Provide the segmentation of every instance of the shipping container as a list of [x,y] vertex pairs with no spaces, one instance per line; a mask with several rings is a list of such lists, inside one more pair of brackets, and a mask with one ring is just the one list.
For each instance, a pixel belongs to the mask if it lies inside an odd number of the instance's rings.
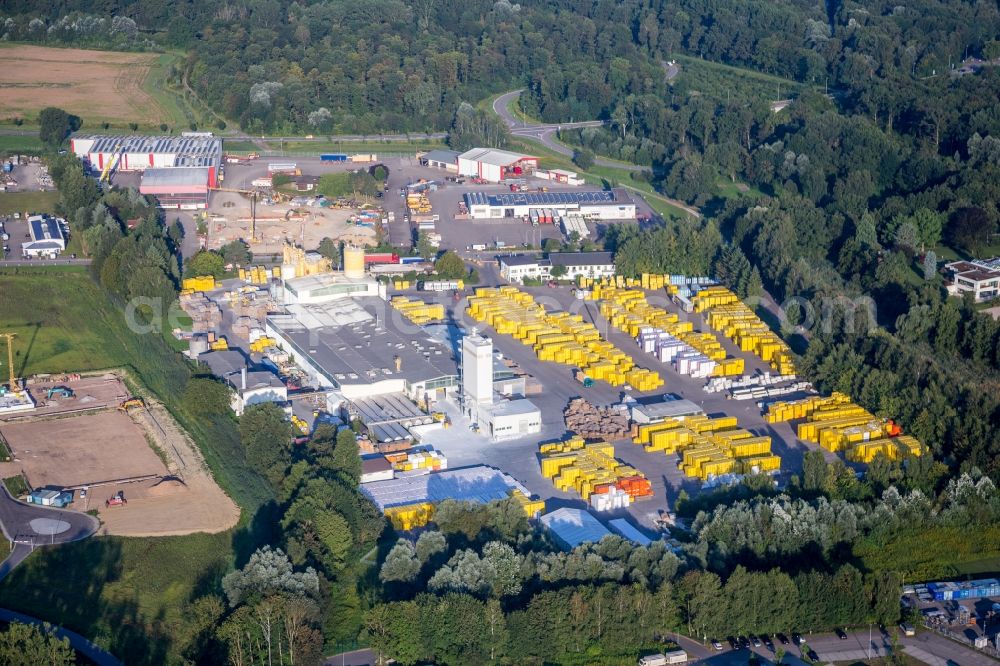
[[418,256],[413,257],[400,257],[398,261],[399,265],[405,265],[419,263],[423,262],[423,258]]
[[393,253],[366,253],[364,256],[364,262],[366,265],[371,264],[397,264],[401,262],[399,256]]

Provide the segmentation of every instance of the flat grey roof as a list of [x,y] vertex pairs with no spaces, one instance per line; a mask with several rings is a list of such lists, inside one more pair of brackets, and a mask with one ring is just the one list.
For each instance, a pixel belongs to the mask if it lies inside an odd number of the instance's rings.
[[[444,377],[457,377],[457,363],[450,348],[436,340],[420,329],[414,332],[395,330],[385,301],[374,297],[360,297],[350,299],[370,313],[378,314],[367,319],[338,326],[307,327],[294,315],[272,315],[267,318],[270,325],[303,354],[308,357],[337,385],[370,384],[391,379],[402,378],[411,383]],[[401,368],[397,373],[394,356],[400,356]],[[327,306],[338,308],[346,299],[341,299]],[[320,306],[299,305],[306,311]]]
[[692,401],[685,399],[667,401],[645,404],[637,404],[632,407],[632,411],[637,411],[642,413],[651,419],[663,419],[704,413],[702,408]]
[[524,398],[520,399],[495,401],[490,410],[495,416],[525,415],[539,412],[538,407],[528,399]]
[[245,356],[241,352],[234,350],[224,350],[222,351],[212,351],[203,353],[198,356],[198,361],[207,365],[212,374],[218,377],[224,377],[230,373],[239,372],[244,368],[248,367],[248,362]]
[[437,149],[429,152],[422,156],[422,160],[430,162],[450,163],[457,164],[459,153],[451,150]]
[[[269,371],[247,371],[246,390],[251,390],[263,388],[282,388],[285,386],[278,376]],[[242,384],[242,379],[240,374],[232,374],[227,377],[228,382],[236,389],[241,390]]]
[[585,510],[565,507],[541,516],[540,520],[569,549],[575,548],[583,543],[592,542],[597,542],[612,533],[591,514]]
[[428,414],[423,412],[402,393],[390,393],[351,401],[365,426],[371,431],[379,442],[401,441],[410,438],[408,428],[419,425],[427,425],[433,422],[433,418]]
[[506,498],[515,489],[530,497],[526,488],[509,475],[491,467],[480,465],[464,468],[452,469],[421,475],[405,476],[394,479],[363,484],[360,488],[382,512],[389,507],[406,505],[421,502],[439,502],[449,499],[471,501],[483,503]]
[[614,264],[612,252],[565,252],[563,253],[549,253],[548,258],[552,265],[574,266],[589,265],[605,265]]
[[144,171],[141,180],[141,186],[194,186],[207,187],[209,180],[209,169],[205,167],[175,167],[171,168],[149,168]]

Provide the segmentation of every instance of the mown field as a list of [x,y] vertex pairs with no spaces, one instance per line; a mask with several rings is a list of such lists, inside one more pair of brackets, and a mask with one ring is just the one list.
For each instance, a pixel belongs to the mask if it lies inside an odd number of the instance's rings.
[[48,213],[52,215],[55,211],[55,206],[60,198],[58,192],[52,191],[26,191],[24,192],[6,192],[0,193],[0,215],[9,215],[16,212]]
[[[36,125],[38,112],[47,106],[56,106],[83,119],[83,128],[92,130],[103,129],[102,124],[107,123],[120,129],[133,122],[144,128],[157,128],[162,123],[187,129],[187,119],[177,104],[167,99],[170,94],[162,83],[166,71],[178,56],[141,53],[130,53],[49,47],[23,44],[4,44],[1,52],[5,65],[0,71],[0,92],[3,98],[2,111],[3,121],[21,117],[27,126]],[[147,84],[148,79],[159,83],[152,87]]]
[[15,332],[15,364],[20,374],[125,367],[142,385],[137,390],[154,392],[198,443],[219,483],[241,506],[244,518],[235,530],[219,534],[161,538],[95,538],[54,549],[39,549],[0,584],[3,605],[68,627],[91,638],[129,664],[179,663],[197,636],[204,616],[190,607],[191,600],[218,589],[218,581],[234,561],[243,561],[259,542],[257,534],[268,527],[252,517],[271,496],[265,482],[247,468],[233,418],[229,417],[193,417],[182,404],[183,389],[192,371],[184,359],[169,348],[159,331],[139,335],[128,329],[121,309],[104,294],[81,267],[0,268],[0,330]]

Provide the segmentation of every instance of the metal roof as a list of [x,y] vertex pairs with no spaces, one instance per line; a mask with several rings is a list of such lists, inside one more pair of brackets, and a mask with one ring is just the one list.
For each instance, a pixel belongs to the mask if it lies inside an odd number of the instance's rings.
[[248,367],[248,362],[243,353],[235,350],[221,350],[203,353],[198,356],[198,361],[207,365],[213,375],[221,378],[226,376],[231,373],[239,372]]
[[506,498],[515,490],[531,497],[526,488],[512,477],[494,468],[480,465],[457,469],[452,469],[421,475],[406,476],[390,480],[372,482],[362,485],[361,489],[382,512],[387,508],[425,502],[435,503],[450,499],[485,503]]
[[[394,329],[394,318],[386,315],[387,303],[373,296],[338,300],[325,304],[288,307],[297,314],[268,316],[268,323],[304,356],[308,356],[330,381],[338,385],[372,384],[380,381],[402,378],[410,383],[446,377],[457,377],[457,365],[451,349],[420,329],[412,331]],[[402,362],[400,372],[395,369],[394,355]],[[378,320],[367,311],[380,313]]]
[[626,539],[641,546],[648,546],[653,542],[650,538],[636,528],[626,518],[619,518],[608,521],[609,527],[616,533]]
[[414,403],[401,393],[390,393],[351,401],[365,426],[371,431],[379,442],[401,441],[410,438],[408,428],[420,425],[427,425],[433,422],[433,418],[419,409]]
[[459,152],[448,150],[438,149],[430,151],[422,156],[421,160],[429,162],[434,162],[456,164],[459,156]]
[[480,162],[497,166],[506,167],[526,159],[537,159],[536,157],[523,154],[519,154],[501,150],[488,148],[473,148],[458,156],[459,159],[470,161]]
[[148,168],[143,172],[141,180],[141,187],[199,186],[207,187],[209,180],[209,169],[205,167],[175,167],[171,168]]
[[222,149],[222,142],[220,138],[210,137],[159,136],[123,135],[76,135],[73,139],[88,139],[94,142],[86,153],[103,153],[107,154],[121,151],[132,154],[171,154],[175,156],[174,167],[198,167],[217,166],[221,163]]
[[518,206],[547,207],[563,207],[569,205],[603,205],[619,203],[618,199],[613,191],[605,190],[587,191],[531,192],[505,193],[490,193],[479,191],[469,192],[464,195],[467,206],[486,205],[493,207]]
[[541,516],[540,520],[556,537],[563,544],[569,549],[573,549],[583,543],[599,541],[610,534],[609,530],[586,510],[565,507]]
[[632,411],[641,413],[651,420],[671,418],[703,413],[703,410],[695,403],[686,399],[680,399],[646,404],[636,404],[632,406]]

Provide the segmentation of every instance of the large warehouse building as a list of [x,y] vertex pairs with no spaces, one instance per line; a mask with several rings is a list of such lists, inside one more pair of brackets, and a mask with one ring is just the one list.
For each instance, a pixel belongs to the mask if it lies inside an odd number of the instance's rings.
[[458,174],[465,176],[481,178],[486,181],[499,183],[506,178],[532,174],[538,167],[538,157],[487,148],[474,148],[458,156],[457,161]]
[[94,174],[109,171],[143,171],[140,192],[156,196],[162,208],[206,208],[210,189],[218,187],[222,165],[222,140],[209,136],[169,136],[165,137],[95,135],[73,137],[70,141],[71,149]]
[[612,190],[515,193],[502,193],[470,192],[463,195],[470,216],[474,219],[529,217],[533,212],[543,214],[547,217],[559,217],[575,215],[588,219],[609,220],[636,219],[636,205],[623,190]]

